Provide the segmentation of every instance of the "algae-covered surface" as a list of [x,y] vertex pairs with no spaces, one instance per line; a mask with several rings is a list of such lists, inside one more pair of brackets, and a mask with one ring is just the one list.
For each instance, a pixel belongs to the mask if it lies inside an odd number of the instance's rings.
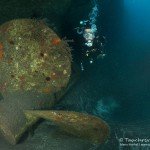
[[46,25],[46,23],[41,20],[29,19],[16,19],[5,23],[0,26],[0,55],[1,53],[0,62],[0,86],[2,98],[0,105],[0,126],[1,132],[9,143],[14,145],[19,143],[26,131],[27,131],[41,119],[52,121],[57,126],[64,131],[76,137],[87,139],[90,143],[101,144],[105,142],[109,135],[109,127],[104,121],[96,117],[71,111],[43,111],[40,109],[51,109],[67,91],[77,76],[76,77],[74,67],[71,67],[72,59],[71,49],[66,41],[58,37],[55,32]]
[[[70,50],[64,42],[49,28],[42,22],[34,20],[22,19],[11,21],[6,23],[0,27],[1,52],[3,56],[1,58],[0,74],[4,74],[0,78],[1,90],[4,94],[5,91],[18,91],[20,90],[25,91],[29,91],[33,89],[37,90],[37,92],[41,92],[51,93],[56,92],[62,88],[66,86],[70,78],[71,70],[71,57]],[[3,92],[4,87],[6,87]]]
[[[28,109],[39,109],[45,108],[52,107],[57,100],[57,93],[62,90],[66,87],[70,79],[71,73],[71,55],[70,50],[66,42],[61,41],[59,37],[49,28],[42,22],[31,19],[20,19],[16,20],[13,20],[4,24],[0,28],[1,53],[0,64],[0,86],[2,97],[0,108],[0,121],[0,126],[5,135],[11,143],[16,143],[19,139],[23,132],[28,128],[29,124],[32,124],[37,121],[34,120],[29,123],[28,122],[23,114],[23,110]],[[58,94],[58,97],[61,97],[60,94]]]
[[[128,149],[133,150],[149,150],[149,142],[145,142],[143,146],[132,146],[134,145],[121,146],[121,143],[125,144],[142,144],[136,142],[132,143],[126,142],[125,137],[133,140],[140,139],[144,139],[149,140],[150,130],[150,113],[149,109],[150,103],[150,96],[149,92],[150,86],[150,70],[149,72],[150,65],[149,40],[150,34],[149,9],[149,0],[140,1],[122,0],[104,0],[106,1],[97,0],[100,12],[97,22],[98,34],[106,37],[106,57],[102,60],[100,59],[94,64],[87,66],[87,70],[81,74],[81,78],[61,100],[59,98],[67,92],[62,91],[62,93],[52,95],[48,94],[51,90],[47,89],[43,90],[44,87],[51,83],[47,77],[52,70],[42,68],[46,75],[42,75],[43,72],[33,74],[31,70],[27,69],[31,74],[25,74],[29,84],[20,84],[25,78],[14,76],[16,67],[15,61],[11,60],[3,63],[3,70],[5,70],[5,76],[0,76],[0,78],[8,78],[10,82],[8,82],[8,89],[18,90],[27,89],[26,93],[12,93],[8,95],[5,92],[5,98],[8,100],[4,102],[4,97],[0,94],[0,108],[1,114],[4,119],[1,125],[5,126],[8,125],[9,129],[13,128],[16,133],[20,127],[24,127],[26,121],[26,117],[22,110],[26,108],[30,108],[43,110],[48,109],[57,109],[56,112],[61,110],[66,111],[74,111],[93,115],[106,121],[109,126],[110,132],[109,137],[105,143],[100,145],[91,143],[86,139],[71,135],[63,131],[51,121],[44,121],[42,120],[35,125],[29,128],[17,145],[13,146],[4,138],[4,134],[0,134],[0,149],[5,150],[95,150],[124,150]],[[72,47],[74,51],[71,51],[73,58],[73,62],[80,62],[81,53],[84,43],[82,37],[76,34],[75,28],[79,26],[79,22],[84,19],[88,19],[91,10],[93,6],[90,0],[6,0],[0,0],[0,25],[7,23],[11,20],[22,19],[32,19],[39,22],[39,24],[45,28],[45,25],[50,28],[49,30],[57,39],[53,40],[53,44],[58,46],[62,38],[67,41],[71,41],[67,47]],[[28,57],[34,68],[42,69],[40,65],[35,65],[34,60],[36,57],[36,62],[43,63],[38,61],[43,59],[43,53],[37,56],[26,45],[32,46],[34,42],[35,50],[39,51],[38,46],[37,42],[27,39],[27,43],[22,42],[19,38],[13,36],[13,40],[9,39],[0,45],[0,58],[2,61],[5,59],[4,48],[10,50],[11,53],[7,53],[10,58],[12,53],[17,60],[20,67],[19,72],[22,76],[25,70],[24,66],[31,64],[20,58],[24,58],[20,53],[20,48],[17,44],[21,43],[27,51],[24,51],[26,55],[30,53],[34,58]],[[64,121],[60,115],[56,116],[57,121]],[[35,86],[38,87],[33,92],[27,91]],[[52,89],[59,90],[60,87],[52,86]],[[33,112],[29,112],[34,122],[34,117]],[[37,39],[41,36],[36,35],[33,39]],[[2,31],[7,38],[7,32]],[[35,75],[34,80],[31,80],[32,75]],[[33,84],[38,81],[43,84]],[[3,91],[6,91],[5,86],[2,87]],[[46,61],[47,68],[50,62]],[[40,26],[36,26],[37,32]],[[12,70],[12,74],[6,72]],[[81,125],[85,125],[84,122],[80,122]],[[71,122],[72,124],[74,120],[72,117]],[[15,51],[11,51],[12,46]],[[4,66],[9,66],[7,70]],[[64,81],[68,82],[68,77]],[[58,105],[53,105],[55,101]],[[81,64],[76,65],[80,67]]]

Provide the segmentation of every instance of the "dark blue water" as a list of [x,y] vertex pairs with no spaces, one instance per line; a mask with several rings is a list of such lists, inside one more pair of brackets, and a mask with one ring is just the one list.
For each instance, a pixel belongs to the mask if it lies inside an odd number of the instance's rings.
[[108,55],[106,59],[104,64],[104,68],[108,68],[106,72],[104,72],[108,78],[107,78],[110,82],[106,89],[112,88],[112,94],[116,96],[121,102],[122,107],[118,118],[122,118],[127,121],[132,120],[149,120],[150,116],[150,71],[150,27],[150,2],[147,0],[139,1],[141,0],[122,0],[118,1],[112,2],[111,1],[105,4],[104,13],[103,20],[102,18],[103,24],[103,28],[108,39],[107,49]]
[[[87,71],[83,73],[83,80],[87,77],[87,81],[83,81],[89,87],[88,91],[90,91],[90,97],[97,100],[103,97],[114,99],[119,106],[109,120],[120,122],[130,123],[136,121],[146,124],[148,124],[150,116],[150,68],[150,4],[149,0],[117,0],[113,1],[107,0],[99,4],[100,8],[100,15],[97,22],[99,31],[99,34],[106,35],[107,42],[105,47],[107,56],[103,60],[99,60],[94,64],[88,67]],[[83,43],[78,39],[78,35],[72,29],[77,26],[80,19],[87,17],[90,10],[91,6],[86,8],[76,4],[75,8],[69,17],[68,26],[65,23],[65,27],[70,30],[69,34],[66,32],[64,33],[68,35],[68,38],[72,38],[75,40],[75,44],[73,45],[74,51],[74,60],[78,62],[81,58],[81,50]],[[85,90],[86,90],[86,85],[84,86]],[[82,3],[84,4],[84,0]]]

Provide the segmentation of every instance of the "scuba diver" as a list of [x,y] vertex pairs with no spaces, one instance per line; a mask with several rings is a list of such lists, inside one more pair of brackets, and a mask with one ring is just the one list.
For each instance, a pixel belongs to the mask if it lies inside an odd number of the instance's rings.
[[106,40],[107,39],[103,36],[101,36],[101,37],[97,35],[97,32],[96,19],[98,16],[98,11],[99,13],[98,7],[96,1],[94,1],[94,8],[93,6],[92,10],[89,15],[89,20],[81,20],[80,23],[80,27],[74,28],[76,29],[78,34],[81,35],[84,40],[84,45],[82,47],[82,55],[81,66],[81,70],[84,70],[84,66],[88,63],[92,64],[95,60],[100,58],[104,58],[106,54],[104,52],[104,47]]
[[76,29],[78,34],[82,35],[82,37],[84,40],[82,48],[82,55],[81,66],[81,70],[84,70],[84,66],[88,65],[86,64],[91,64],[98,59],[101,58],[103,59],[106,55],[104,52],[104,46],[106,42],[106,40],[105,36],[98,36],[97,34],[97,30],[96,25],[94,25],[92,26],[90,21],[88,20],[84,20],[86,21],[80,21],[80,23],[81,27],[77,27]]

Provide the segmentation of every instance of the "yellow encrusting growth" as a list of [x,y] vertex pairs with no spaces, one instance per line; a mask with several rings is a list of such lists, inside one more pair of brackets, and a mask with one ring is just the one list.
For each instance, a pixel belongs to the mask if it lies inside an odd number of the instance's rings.
[[[0,85],[7,81],[7,87],[4,89],[7,91],[20,91],[18,90],[26,91],[35,90],[42,93],[54,93],[62,89],[61,88],[66,86],[69,81],[71,72],[71,56],[70,49],[66,42],[60,39],[51,29],[46,26],[43,22],[29,19],[21,19],[17,20],[13,20],[4,24],[0,28],[0,36],[3,36],[3,38],[0,37],[1,42],[0,45],[0,60],[2,60],[0,66],[0,74],[3,74],[3,76],[0,80]],[[4,58],[3,43],[4,43],[6,47],[5,52],[5,56]]]

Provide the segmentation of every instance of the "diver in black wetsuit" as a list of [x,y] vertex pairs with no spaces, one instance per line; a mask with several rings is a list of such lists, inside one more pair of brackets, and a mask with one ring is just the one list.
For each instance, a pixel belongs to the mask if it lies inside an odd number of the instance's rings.
[[84,70],[84,66],[86,66],[88,62],[89,63],[92,64],[95,60],[99,58],[103,58],[105,56],[104,52],[104,48],[105,38],[104,36],[100,37],[96,35],[97,33],[96,18],[98,17],[99,13],[99,9],[96,0],[92,0],[94,6],[89,14],[89,20],[84,20],[80,21],[80,27],[74,28],[76,29],[78,34],[82,35],[82,38],[84,38],[84,46],[82,48],[82,55],[81,66],[81,70]]
[[94,32],[91,27],[90,21],[87,21],[83,22],[83,20],[80,24],[83,26],[79,29],[81,29],[83,30],[80,30],[80,34],[82,34],[84,38],[84,42],[83,42],[84,44],[82,50],[82,55],[81,70],[84,70],[84,66],[86,66],[90,63],[91,65],[96,59],[101,58],[103,58],[105,56],[104,51],[104,47],[106,40],[104,36],[98,37],[100,36],[96,36],[95,30]]

